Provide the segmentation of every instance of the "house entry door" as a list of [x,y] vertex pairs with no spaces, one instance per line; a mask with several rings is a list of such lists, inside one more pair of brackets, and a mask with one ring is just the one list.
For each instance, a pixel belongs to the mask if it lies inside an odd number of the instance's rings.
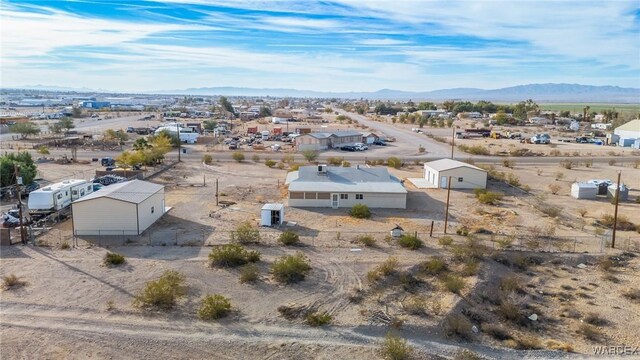
[[447,188],[447,178],[446,176],[442,176],[441,179],[441,188]]
[[332,208],[338,208],[339,204],[339,194],[332,194]]

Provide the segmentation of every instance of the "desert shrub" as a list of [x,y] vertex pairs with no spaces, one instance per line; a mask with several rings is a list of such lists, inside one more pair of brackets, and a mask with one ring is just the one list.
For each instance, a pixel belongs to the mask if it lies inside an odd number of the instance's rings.
[[71,246],[68,241],[63,241],[60,245],[60,249],[63,250],[67,250],[71,248]]
[[295,160],[295,156],[292,154],[285,154],[282,158],[281,162],[284,163],[288,163],[290,164],[294,162]]
[[640,301],[640,289],[636,288],[632,288],[630,289],[629,289],[623,293],[623,296],[630,300],[635,301]]
[[260,156],[258,154],[254,154],[252,157],[252,160],[257,163],[258,162],[260,161]]
[[419,145],[418,151],[419,153],[423,153],[427,150],[423,147],[425,146]]
[[427,302],[423,297],[419,296],[413,296],[403,304],[403,306],[406,312],[413,315],[427,315]]
[[487,254],[488,248],[484,245],[478,239],[470,237],[464,244],[458,245],[454,245],[451,250],[454,256],[457,261],[467,262],[471,261],[480,260]]
[[506,292],[518,292],[522,291],[523,286],[521,278],[515,275],[508,275],[501,280],[500,285],[500,289]]
[[537,169],[536,172],[538,176],[541,176],[543,173],[543,169]]
[[276,164],[276,162],[274,160],[268,159],[266,160],[265,161],[265,166],[269,167],[270,168],[274,167]]
[[541,340],[537,337],[532,335],[523,335],[516,338],[517,348],[521,350],[533,350],[540,349],[542,348],[542,344]]
[[[631,222],[629,220],[626,216],[619,214],[618,215],[616,227],[617,230],[626,231],[632,231],[635,229],[635,225]],[[599,224],[612,229],[614,225],[614,216],[610,214],[603,214],[599,220]]]
[[470,146],[466,145],[459,145],[458,147],[461,151],[469,153],[475,155],[490,155],[490,150],[487,148],[481,145],[474,145]]
[[420,264],[420,269],[425,273],[429,275],[439,275],[447,271],[448,269],[446,262],[442,258],[436,257],[431,258],[431,259]]
[[503,194],[496,192],[487,191],[486,189],[474,189],[474,193],[479,202],[484,204],[495,205],[503,198]]
[[119,254],[110,252],[107,252],[104,257],[103,262],[105,265],[109,266],[113,265],[114,266],[120,265],[126,262],[126,261],[125,257]]
[[330,324],[332,320],[332,316],[326,312],[308,312],[305,318],[307,324],[314,327],[322,326]]
[[497,314],[501,316],[507,320],[512,321],[518,323],[522,321],[523,317],[518,306],[512,302],[507,300],[503,300],[500,304],[497,309]]
[[481,264],[477,261],[473,261],[473,260],[465,263],[461,271],[460,270],[460,275],[464,277],[475,276],[478,272],[479,266]]
[[392,167],[396,169],[398,169],[402,167],[402,162],[399,158],[395,157],[391,157],[387,159],[387,166]]
[[449,275],[441,279],[442,282],[445,288],[449,291],[456,294],[460,294],[460,291],[465,288],[465,283],[463,279],[461,277],[454,275]]
[[260,234],[258,229],[253,226],[247,221],[246,221],[239,224],[236,228],[234,232],[232,232],[232,241],[237,241],[242,244],[249,243],[254,243],[260,241]]
[[469,229],[465,226],[463,226],[456,229],[456,234],[459,235],[464,236],[468,236],[469,232]]
[[286,246],[297,245],[299,242],[299,235],[294,232],[290,230],[288,230],[280,234],[278,240],[279,242]]
[[283,170],[285,166],[285,163],[281,162],[280,161],[277,165],[277,168],[281,170]]
[[356,241],[362,244],[367,247],[375,247],[376,245],[376,241],[374,237],[370,235],[361,235],[356,238]]
[[302,153],[304,158],[309,162],[311,162],[317,159],[319,152],[314,150],[308,149],[309,150],[304,150]]
[[381,352],[384,358],[390,360],[405,360],[410,358],[412,352],[412,348],[407,342],[407,341],[395,335],[388,333],[385,337],[381,347]]
[[573,168],[575,165],[572,160],[563,160],[560,162],[560,166],[564,168],[569,170]]
[[602,332],[597,328],[591,325],[587,324],[582,324],[579,328],[577,332],[582,335],[587,339],[591,341],[599,341],[602,337]]
[[295,255],[285,255],[275,260],[271,268],[271,272],[277,281],[283,283],[295,283],[304,280],[311,268],[307,259],[302,253],[298,253]]
[[238,161],[236,162],[241,162],[245,160],[245,157],[243,153],[241,152],[234,152],[232,155],[233,160]]
[[240,270],[240,280],[239,278],[240,283],[251,283],[256,281],[260,278],[259,277],[260,272],[258,267],[254,264],[249,264],[242,266]]
[[247,263],[260,261],[260,254],[256,251],[249,251],[239,244],[228,244],[213,248],[208,256],[212,266],[223,267],[235,267],[247,264]]
[[227,316],[231,309],[231,303],[229,299],[221,295],[217,294],[208,295],[203,298],[198,313],[199,318],[203,320],[215,320]]
[[381,264],[376,268],[379,273],[384,276],[388,276],[397,272],[399,265],[398,259],[394,257],[390,257],[387,259]]
[[451,314],[445,318],[443,325],[443,329],[446,336],[453,337],[459,337],[463,339],[469,339],[471,336],[471,329],[472,325],[470,321],[463,315],[459,314]]
[[578,210],[578,214],[579,213],[581,217],[585,217],[588,212],[586,209],[582,208]]
[[504,249],[508,248],[512,245],[513,241],[513,238],[511,237],[504,237],[497,240],[496,239],[496,243],[500,249]]
[[572,352],[574,351],[573,346],[570,344],[551,339],[546,342],[546,348],[550,350]]
[[551,193],[555,195],[561,190],[561,186],[560,185],[556,183],[551,183],[553,184],[549,184],[548,187]]
[[555,175],[555,180],[558,181],[564,179],[565,175],[563,172],[557,172]]
[[561,208],[551,205],[542,203],[537,205],[537,209],[544,214],[550,217],[554,218],[558,217],[561,213]]
[[510,331],[498,324],[488,323],[484,323],[481,328],[483,332],[491,336],[497,340],[507,340],[512,338]]
[[27,283],[24,281],[19,277],[14,274],[10,274],[3,277],[3,287],[8,290],[18,288],[23,286]]
[[453,238],[449,236],[443,236],[438,239],[438,243],[443,246],[447,246],[452,244],[453,242]]
[[343,161],[342,163],[342,167],[350,167],[351,165],[351,163],[347,161]]
[[204,164],[210,165],[213,161],[213,157],[211,155],[207,154],[204,154],[202,160]]
[[556,149],[552,150],[551,149],[550,154],[551,156],[555,156],[556,157],[561,156],[561,151]]
[[408,234],[404,234],[398,239],[398,243],[401,247],[406,248],[412,250],[416,250],[422,247],[423,245],[423,241],[417,237],[413,235]]
[[453,359],[454,360],[483,360],[484,358],[476,353],[467,349],[465,349],[456,353],[456,354]]
[[614,159],[610,159],[612,160],[609,160],[608,164],[611,166],[614,166],[616,164],[616,160]]
[[164,272],[162,276],[158,280],[147,282],[143,290],[135,296],[133,303],[134,307],[145,308],[170,309],[174,307],[177,300],[186,294],[185,276],[177,271],[169,270]]
[[350,210],[349,214],[353,217],[362,219],[366,218],[367,219],[371,217],[371,213],[368,206],[364,204],[355,204]]
[[335,157],[330,157],[326,159],[326,160],[329,165],[335,166],[339,166],[342,164],[343,160],[343,158]]
[[503,160],[503,166],[509,168],[513,168],[515,166],[515,162],[512,160],[507,159]]
[[513,186],[518,187],[521,185],[520,180],[518,176],[512,173],[509,173],[507,179],[507,183]]
[[605,319],[601,317],[597,314],[592,312],[593,313],[589,313],[584,319],[584,323],[585,322],[591,325],[598,326],[603,326],[609,324],[608,320]]

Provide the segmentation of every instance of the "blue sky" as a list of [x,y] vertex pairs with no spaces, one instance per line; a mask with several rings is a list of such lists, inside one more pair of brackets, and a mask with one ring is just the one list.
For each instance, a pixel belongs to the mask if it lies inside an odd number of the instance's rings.
[[6,87],[42,84],[59,86],[99,88],[117,91],[141,91],[223,86],[270,88],[292,88],[325,91],[373,91],[384,88],[412,91],[422,91],[458,87],[496,88],[521,84],[554,82],[640,87],[640,2],[608,0],[552,1],[455,1],[445,0],[423,1],[406,0],[386,1],[354,0],[320,1],[274,1],[159,0],[155,1],[87,0],[61,1],[29,0],[0,0],[0,54],[1,86]]

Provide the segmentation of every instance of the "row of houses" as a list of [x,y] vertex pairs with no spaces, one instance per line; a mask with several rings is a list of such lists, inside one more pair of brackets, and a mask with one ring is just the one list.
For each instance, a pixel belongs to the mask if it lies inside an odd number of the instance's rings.
[[325,150],[335,148],[339,148],[345,145],[352,145],[356,143],[372,144],[379,139],[379,136],[372,132],[364,133],[353,130],[344,130],[340,131],[322,132],[309,133],[301,135],[295,138],[297,151],[312,150]]

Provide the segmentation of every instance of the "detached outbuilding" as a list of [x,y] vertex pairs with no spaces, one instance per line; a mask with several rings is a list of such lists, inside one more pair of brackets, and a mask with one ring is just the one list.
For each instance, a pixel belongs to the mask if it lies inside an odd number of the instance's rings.
[[75,235],[139,235],[161,217],[169,209],[165,209],[165,197],[164,186],[140,180],[133,180],[108,186],[79,199],[72,203],[73,229]]
[[424,177],[431,187],[448,188],[448,178],[451,177],[451,189],[467,189],[486,188],[487,180],[487,172],[479,167],[463,162],[451,159],[441,159],[434,161],[428,162],[424,164]]

